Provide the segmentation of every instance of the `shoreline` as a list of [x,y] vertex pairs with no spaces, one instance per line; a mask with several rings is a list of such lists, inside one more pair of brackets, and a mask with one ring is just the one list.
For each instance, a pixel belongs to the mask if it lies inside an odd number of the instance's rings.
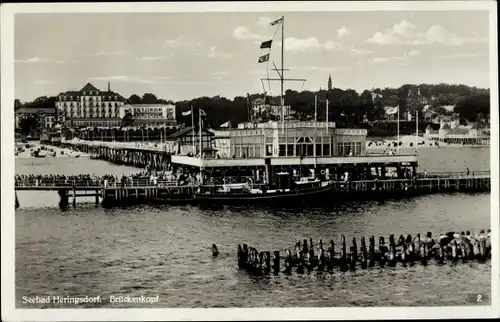
[[[406,135],[404,136],[400,136],[399,140],[402,144],[398,147],[403,148],[409,148],[414,149],[417,147],[418,149],[425,148],[490,148],[490,145],[465,144],[466,145],[461,144],[451,143],[450,144],[439,142],[437,146],[436,143],[437,141],[432,140],[422,137],[417,137],[410,135]],[[398,148],[392,144],[398,142],[397,136],[392,137],[367,137],[366,142],[366,151],[372,150],[394,149]],[[414,146],[409,146],[411,142]],[[417,146],[415,146],[415,142],[417,142]]]
[[[80,152],[71,150],[71,149],[45,144],[35,143],[27,143],[25,144],[16,144],[16,146],[23,146],[25,151],[15,155],[15,159],[42,159],[65,158],[80,158],[78,157],[89,158],[90,155]],[[37,157],[31,156],[31,149],[35,150],[41,148],[39,147],[44,146],[48,149],[52,149],[56,152],[56,156],[52,156],[50,151],[43,151],[47,153],[45,157]],[[24,147],[28,144],[31,146],[28,148]],[[62,151],[65,154],[61,154]]]

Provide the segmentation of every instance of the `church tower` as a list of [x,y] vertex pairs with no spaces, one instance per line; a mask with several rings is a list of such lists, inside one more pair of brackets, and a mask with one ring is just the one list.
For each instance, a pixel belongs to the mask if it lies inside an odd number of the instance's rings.
[[328,84],[327,86],[328,90],[332,90],[332,84],[331,75],[329,75]]

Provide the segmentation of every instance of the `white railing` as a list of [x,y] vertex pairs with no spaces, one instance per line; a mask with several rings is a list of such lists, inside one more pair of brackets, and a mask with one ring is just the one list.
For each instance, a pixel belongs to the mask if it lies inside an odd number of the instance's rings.
[[160,180],[156,180],[148,178],[142,178],[138,179],[127,179],[122,183],[119,179],[118,181],[106,180],[60,180],[39,179],[21,180],[15,180],[15,187],[69,187],[82,188],[86,187],[93,188],[102,188],[106,183],[106,187],[119,187],[123,186],[130,187],[144,187],[157,186],[161,187],[168,186],[176,186],[189,184],[192,185],[196,185],[196,181],[188,182],[181,182],[177,180],[168,180],[164,179]]

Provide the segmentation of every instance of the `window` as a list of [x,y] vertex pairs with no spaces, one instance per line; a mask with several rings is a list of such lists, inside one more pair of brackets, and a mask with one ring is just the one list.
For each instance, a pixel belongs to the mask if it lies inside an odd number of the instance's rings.
[[272,156],[273,148],[272,144],[266,144],[266,156]]
[[361,142],[356,142],[355,145],[355,150],[354,154],[356,155],[360,155],[362,150],[361,149]]
[[322,152],[322,144],[316,144],[316,156],[320,156],[323,155]]
[[313,146],[312,144],[308,144],[303,146],[306,148],[306,155],[309,156],[314,156]]
[[287,156],[294,156],[294,144],[287,144]]
[[330,156],[330,145],[328,144],[323,144],[323,151],[322,155],[325,156]]
[[337,152],[338,156],[343,156],[344,154],[343,143],[341,142],[339,143],[337,143]]
[[279,147],[279,154],[277,155],[282,156],[286,156],[286,144],[280,144]]

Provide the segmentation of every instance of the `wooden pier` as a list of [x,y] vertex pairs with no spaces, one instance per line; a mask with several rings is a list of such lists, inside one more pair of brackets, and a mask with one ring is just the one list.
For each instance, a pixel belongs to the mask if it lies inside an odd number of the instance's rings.
[[299,274],[310,273],[314,270],[320,273],[324,272],[333,273],[335,269],[343,272],[364,269],[402,266],[409,267],[416,264],[427,265],[433,262],[441,266],[447,262],[461,262],[474,261],[485,262],[491,258],[491,243],[490,230],[487,235],[484,230],[478,235],[450,232],[437,237],[435,242],[430,231],[424,237],[419,234],[414,238],[410,235],[405,236],[400,235],[397,242],[394,235],[390,235],[387,241],[383,236],[378,237],[378,246],[373,235],[366,240],[364,236],[359,239],[352,238],[352,242],[348,244],[343,234],[337,244],[332,240],[325,246],[320,238],[316,246],[311,239],[297,240],[294,246],[287,249],[276,251],[260,251],[246,244],[238,245],[237,252],[237,267],[254,275],[268,274],[272,272],[276,275],[282,273],[289,275],[295,272]]
[[107,161],[115,164],[142,167],[150,166],[153,169],[166,169],[169,165],[171,161],[171,153],[167,152],[164,147],[159,146],[155,147],[145,147],[109,142],[91,142],[73,143],[75,142],[61,143],[60,147],[70,149],[88,154],[94,159]]
[[128,186],[107,188],[102,190],[102,205],[106,207],[110,207],[118,205],[143,204],[155,204],[157,203],[175,205],[192,203],[194,194],[198,187],[190,185],[181,186],[169,185],[163,186],[142,186],[138,187]]
[[[407,197],[428,194],[461,192],[470,193],[489,192],[491,188],[491,180],[489,174],[462,176],[448,176],[444,175],[424,178],[350,181],[336,181],[331,192],[333,198],[324,198],[323,203],[330,203],[349,200],[365,200],[382,199],[396,197]],[[123,185],[119,183],[107,186],[99,183],[76,185],[55,183],[51,185],[41,185],[15,186],[15,190],[34,190],[57,191],[61,198],[61,206],[68,206],[68,198],[72,196],[72,205],[76,206],[76,197],[95,197],[95,203],[99,205],[99,198],[101,198],[103,206],[110,206],[128,204],[146,204],[150,203],[177,204],[195,204],[196,202],[193,197],[199,187],[195,185],[180,185],[172,181],[160,181],[155,184],[146,180],[141,184]],[[23,201],[18,199],[18,203]]]

